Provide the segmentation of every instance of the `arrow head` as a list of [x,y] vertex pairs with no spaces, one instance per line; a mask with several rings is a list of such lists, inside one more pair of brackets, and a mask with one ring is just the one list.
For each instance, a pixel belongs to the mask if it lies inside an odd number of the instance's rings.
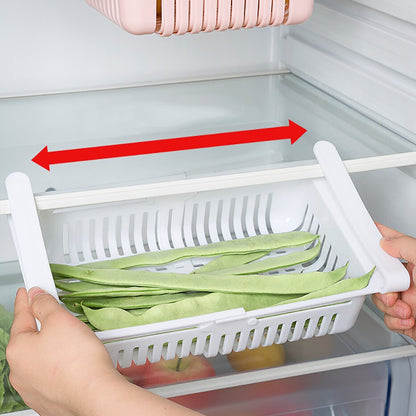
[[48,147],[46,146],[31,160],[35,163],[49,171],[50,171],[50,167],[49,156]]
[[290,120],[289,121],[289,127],[291,132],[291,136],[290,138],[292,146],[307,130]]

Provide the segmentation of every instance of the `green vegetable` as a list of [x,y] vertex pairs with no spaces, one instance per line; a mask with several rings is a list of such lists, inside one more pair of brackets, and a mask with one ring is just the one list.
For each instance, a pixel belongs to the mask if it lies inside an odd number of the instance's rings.
[[302,251],[295,252],[288,254],[257,261],[247,264],[245,264],[227,269],[224,269],[211,273],[216,274],[229,274],[238,275],[262,273],[272,270],[283,268],[310,261],[319,255],[321,248],[321,244],[319,243],[311,249]]
[[148,324],[206,314],[231,309],[243,307],[246,311],[258,309],[271,306],[281,301],[294,298],[294,295],[257,295],[257,296],[242,294],[209,293],[208,294],[168,304],[162,304],[151,308],[138,316],[135,316],[129,312],[118,308],[111,308],[93,309],[83,306],[84,313],[93,326],[100,330],[106,330],[132,326]]
[[262,252],[258,252],[242,254],[233,254],[220,256],[210,261],[206,264],[196,269],[193,273],[209,273],[245,264],[263,257],[269,253],[267,250]]
[[257,252],[269,252],[280,248],[305,245],[310,243],[318,237],[311,233],[303,231],[293,231],[284,233],[261,235],[227,241],[222,241],[205,245],[173,249],[169,250],[141,253],[136,255],[86,264],[82,265],[87,268],[122,269],[137,267],[155,266],[170,263],[181,259],[193,257],[213,257],[221,255],[239,254]]
[[0,328],[4,330],[5,332],[10,333],[10,331],[13,321],[13,314],[6,310],[3,305],[0,305]]
[[374,272],[375,268],[374,267],[371,271],[359,277],[354,278],[344,279],[328,287],[299,297],[295,299],[290,302],[284,301],[278,304],[283,304],[288,303],[313,299],[322,297],[329,296],[361,289],[366,288]]
[[15,411],[23,410],[28,408],[15,390],[11,385],[9,379],[9,374],[10,370],[7,362],[5,353],[9,338],[10,330],[13,319],[13,314],[8,311],[0,304],[0,380],[0,413],[7,413]]
[[[184,299],[202,295],[199,293],[181,293],[177,294],[169,294],[149,296],[119,297],[121,298],[90,298],[82,300],[82,304],[86,306],[95,308],[110,307],[115,307],[125,309],[134,309],[151,307],[159,304],[175,302]],[[62,299],[66,305],[67,300],[64,296]],[[81,304],[81,299],[77,301]]]
[[76,266],[60,265],[51,265],[52,272],[57,272],[61,275],[65,275],[96,283],[119,285],[127,285],[180,289],[186,291],[200,291],[233,293],[286,294],[304,294],[324,288],[342,279],[346,273],[347,265],[330,272],[318,272],[270,275],[232,275],[220,276],[210,274],[206,275],[154,272],[134,270],[121,270],[117,271],[104,269],[88,269]]
[[[344,279],[348,265],[329,272],[314,272],[288,273],[287,267],[301,264],[305,266],[319,256],[321,249],[321,242],[313,243],[319,236],[306,232],[291,232],[287,233],[264,235],[192,247],[139,254],[134,256],[75,266],[51,264],[51,268],[57,287],[65,292],[60,294],[61,299],[67,307],[95,330],[106,330],[155,323],[243,307],[246,311],[326,296],[365,287],[370,279],[373,271],[359,278]],[[139,268],[163,265],[182,259],[201,257],[213,258],[208,263],[189,274],[143,270]],[[278,249],[296,246],[306,246],[301,249],[280,255],[271,254]],[[314,245],[307,250],[306,245]],[[276,271],[267,275],[262,273]]]
[[65,298],[77,298],[100,297],[121,297],[128,296],[151,295],[173,294],[181,291],[170,289],[165,289],[146,287],[130,287],[111,286],[86,282],[68,282],[62,283],[62,279],[55,282],[57,288],[67,291],[71,293],[65,293]]

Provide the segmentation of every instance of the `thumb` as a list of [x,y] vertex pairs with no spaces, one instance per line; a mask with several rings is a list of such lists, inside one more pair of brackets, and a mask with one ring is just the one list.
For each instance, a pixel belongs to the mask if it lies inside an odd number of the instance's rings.
[[51,316],[55,313],[60,312],[61,308],[59,304],[55,298],[47,292],[42,289],[38,287],[32,287],[28,292],[29,302],[33,313],[36,318],[42,323],[43,323]]
[[381,246],[386,252],[392,256],[397,258],[401,258],[410,263],[416,264],[416,239],[407,235],[403,235],[395,238],[383,238],[381,241]]

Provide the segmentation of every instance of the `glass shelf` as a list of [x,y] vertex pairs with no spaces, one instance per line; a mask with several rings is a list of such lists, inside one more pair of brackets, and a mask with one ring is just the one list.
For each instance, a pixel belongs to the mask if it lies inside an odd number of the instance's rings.
[[[314,159],[312,148],[317,140],[328,140],[334,142],[343,160],[411,151],[416,150],[413,138],[403,138],[291,74],[281,74],[108,90],[0,99],[0,199],[5,199],[4,178],[13,171],[23,171],[30,176],[36,194],[51,189],[66,191],[154,181],[166,178],[171,179],[264,169],[282,166],[313,163]],[[287,125],[289,119],[308,130],[292,147],[288,140],[146,155],[97,161],[53,165],[49,172],[30,161],[46,144],[50,151],[170,138]]]

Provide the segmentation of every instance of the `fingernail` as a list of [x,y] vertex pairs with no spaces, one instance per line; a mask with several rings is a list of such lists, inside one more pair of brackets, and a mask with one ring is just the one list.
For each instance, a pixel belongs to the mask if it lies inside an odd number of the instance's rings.
[[413,327],[414,323],[413,319],[409,318],[411,319],[401,319],[400,322],[401,325],[406,328],[410,328]]
[[20,293],[18,292],[25,291],[27,290],[23,287],[19,287],[16,292],[16,296]]
[[395,302],[395,297],[389,294],[379,294],[379,298],[386,306],[391,307]]
[[29,302],[32,302],[33,300],[37,295],[47,293],[42,289],[40,288],[35,286],[35,287],[30,288],[28,292],[29,300]]
[[408,319],[409,311],[404,308],[400,307],[401,306],[396,306],[395,311],[396,313],[399,317],[404,319],[404,320]]

